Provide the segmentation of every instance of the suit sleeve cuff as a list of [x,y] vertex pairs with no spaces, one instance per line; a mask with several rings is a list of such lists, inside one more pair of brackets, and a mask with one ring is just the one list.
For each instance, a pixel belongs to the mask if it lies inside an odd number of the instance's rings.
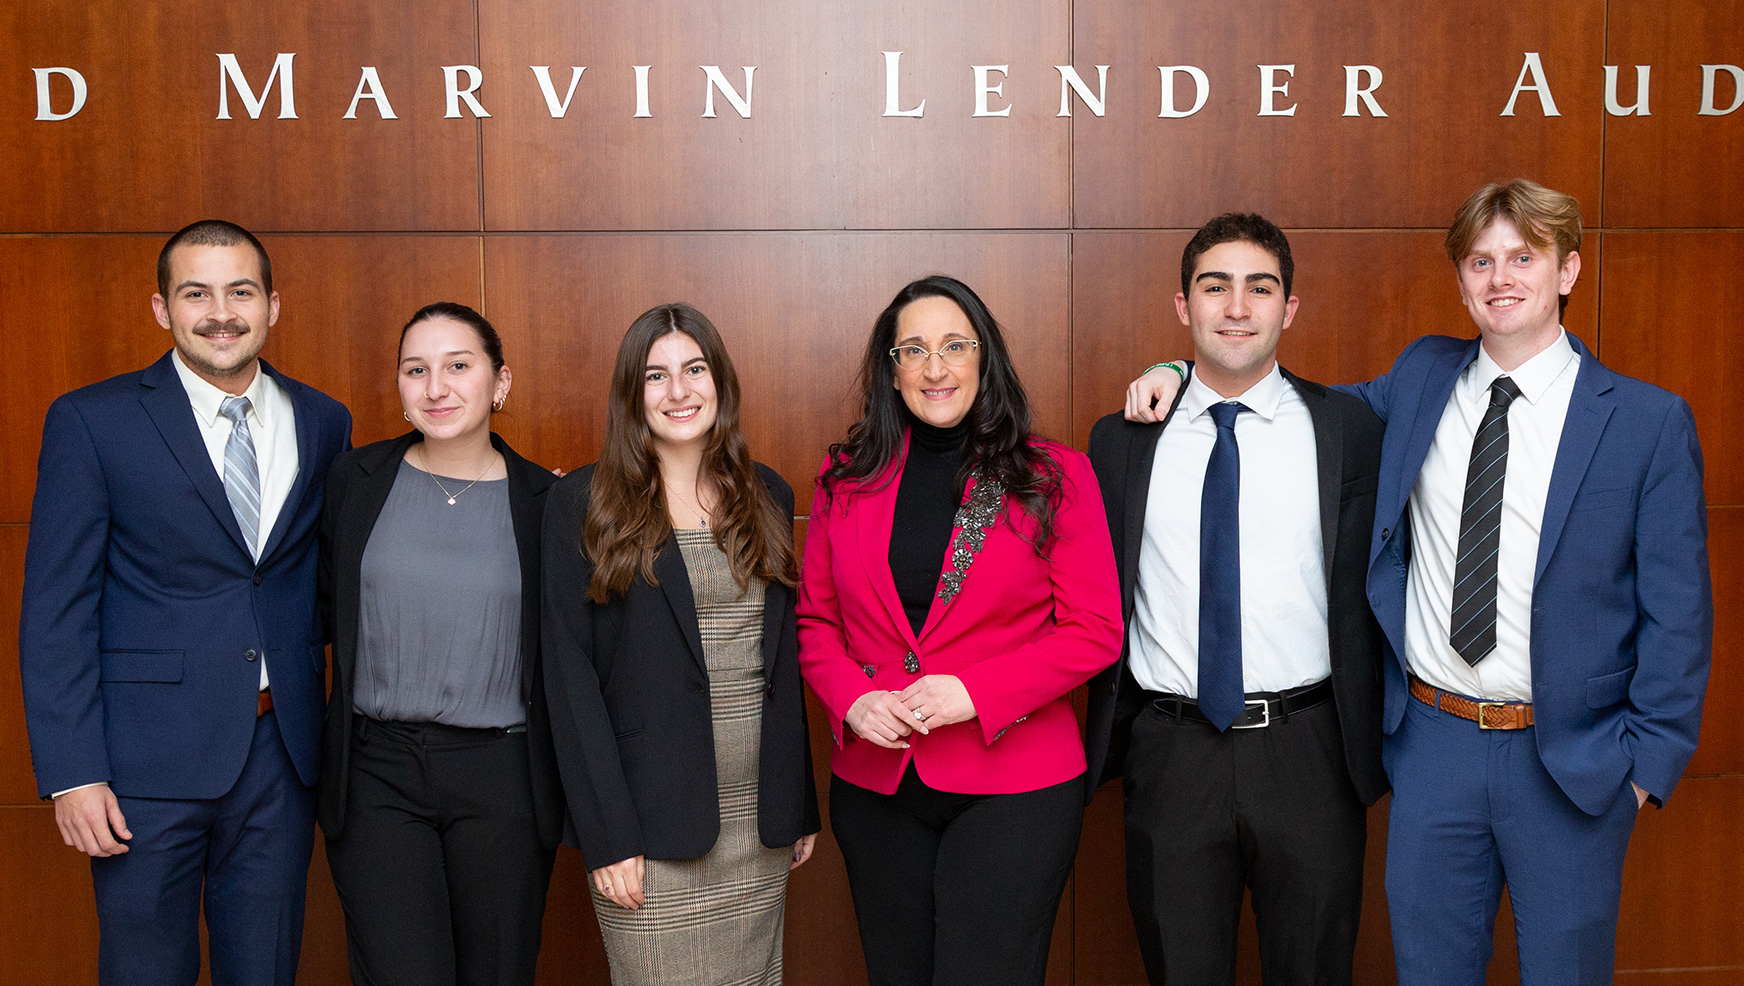
[[49,796],[49,800],[56,799],[63,795],[76,791],[99,786],[108,786],[108,782],[100,782],[102,781],[80,785],[55,792]]

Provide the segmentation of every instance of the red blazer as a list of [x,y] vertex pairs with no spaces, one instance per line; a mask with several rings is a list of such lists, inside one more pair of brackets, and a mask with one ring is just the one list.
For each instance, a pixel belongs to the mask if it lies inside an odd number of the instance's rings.
[[[922,780],[936,790],[977,794],[1014,793],[1040,789],[1078,776],[1087,768],[1080,731],[1068,694],[1118,658],[1122,634],[1119,584],[1097,481],[1084,454],[1061,444],[1034,439],[1061,467],[1063,494],[1055,520],[1056,539],[1043,557],[1021,535],[1034,527],[1021,505],[999,503],[980,551],[971,554],[958,593],[947,602],[936,597],[919,635],[913,633],[896,591],[887,559],[905,449],[883,476],[867,484],[841,484],[829,501],[817,495],[806,535],[798,613],[799,657],[804,677],[826,707],[837,744],[831,770],[849,783],[887,794],[895,791],[911,756]],[[909,735],[909,750],[891,750],[857,738],[842,720],[853,702],[872,689],[900,690],[924,674],[956,674],[971,695],[977,718]],[[957,526],[943,574],[957,570],[952,558],[973,541]],[[918,673],[904,669],[910,653],[918,659]],[[975,499],[972,481],[965,501]]]

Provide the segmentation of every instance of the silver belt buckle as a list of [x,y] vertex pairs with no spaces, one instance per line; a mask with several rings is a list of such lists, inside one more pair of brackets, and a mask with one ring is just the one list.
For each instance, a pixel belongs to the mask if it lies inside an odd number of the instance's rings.
[[1260,706],[1264,716],[1260,722],[1246,724],[1232,723],[1230,729],[1242,729],[1261,728],[1269,725],[1270,719],[1270,711],[1268,699],[1254,699],[1252,700],[1244,700],[1244,707]]

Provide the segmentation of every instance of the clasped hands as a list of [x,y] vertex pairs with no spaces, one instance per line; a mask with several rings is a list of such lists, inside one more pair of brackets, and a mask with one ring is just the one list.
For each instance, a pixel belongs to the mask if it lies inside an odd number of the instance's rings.
[[908,749],[907,735],[917,730],[924,736],[934,727],[966,721],[976,716],[976,710],[966,688],[958,677],[951,675],[927,675],[916,680],[901,691],[875,690],[866,693],[856,700],[845,715],[846,724],[859,736],[877,745],[892,749]]

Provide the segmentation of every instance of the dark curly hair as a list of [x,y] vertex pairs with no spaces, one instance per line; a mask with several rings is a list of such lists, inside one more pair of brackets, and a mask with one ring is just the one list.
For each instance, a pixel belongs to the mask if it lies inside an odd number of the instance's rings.
[[1034,522],[1032,543],[1039,552],[1052,541],[1054,516],[1062,493],[1057,462],[1033,441],[1030,403],[1012,364],[1003,332],[983,301],[962,281],[943,275],[928,275],[905,286],[876,319],[857,377],[862,395],[862,416],[849,430],[844,441],[829,446],[831,465],[819,478],[820,491],[828,504],[842,483],[860,483],[881,475],[899,452],[913,416],[892,384],[893,364],[888,352],[895,344],[899,314],[908,305],[926,296],[948,298],[962,310],[979,340],[979,390],[967,417],[968,429],[964,459],[956,480],[959,498],[972,471],[1001,483],[1010,499],[1021,505]]

